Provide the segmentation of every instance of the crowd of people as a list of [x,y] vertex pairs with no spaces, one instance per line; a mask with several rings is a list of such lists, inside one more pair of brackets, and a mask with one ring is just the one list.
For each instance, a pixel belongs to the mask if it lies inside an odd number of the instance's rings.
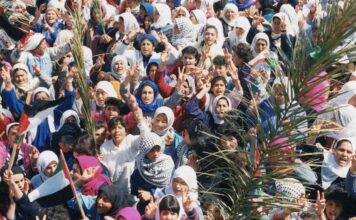
[[[288,102],[294,94],[285,90],[289,80],[287,72],[296,46],[303,46],[307,57],[323,41],[317,37],[321,21],[328,18],[332,1],[318,0],[85,0],[15,0],[0,2],[0,50],[1,113],[0,118],[0,219],[75,219],[163,220],[204,219],[214,220],[230,219],[228,212],[221,207],[219,201],[232,205],[228,195],[210,195],[205,189],[230,187],[218,171],[205,175],[212,165],[204,161],[207,152],[224,152],[248,172],[255,167],[257,177],[281,171],[277,164],[261,164],[256,137],[259,125],[266,133],[280,129],[280,115],[287,117],[289,121],[305,120],[292,129],[293,136],[305,137],[305,141],[297,146],[290,144],[287,137],[275,137],[267,146],[280,145],[268,157],[279,157],[286,163],[300,164],[267,184],[269,189],[258,190],[262,198],[271,197],[292,205],[272,208],[261,207],[251,208],[251,219],[268,219],[339,220],[356,218],[356,79],[355,56],[351,53],[346,55],[334,65],[344,66],[345,72],[337,86],[327,79],[314,85],[318,79],[327,76],[329,69],[316,74],[307,84],[311,89],[292,104]],[[27,108],[56,99],[58,103],[39,120],[35,114],[23,139],[19,139],[20,117]],[[79,92],[78,74],[83,74],[89,87],[90,111],[96,136],[86,129],[88,120],[83,113],[85,106]],[[75,26],[81,24],[84,37],[82,45],[84,69],[79,69],[73,58]],[[231,124],[228,114],[240,114],[240,118],[249,118],[250,123]],[[81,23],[74,21],[73,12],[81,7]],[[333,131],[308,136],[308,128],[314,133],[327,128]],[[320,152],[312,156],[296,156],[296,152]],[[355,34],[341,44],[355,45]],[[316,120],[308,120],[308,115],[321,113]],[[322,165],[314,167],[309,164],[311,158]],[[16,153],[13,167],[9,166],[14,149]],[[223,168],[229,164],[220,161],[214,166]],[[334,7],[338,10],[345,10],[341,1]],[[265,112],[256,120],[252,119],[258,111]],[[70,184],[66,169],[69,170],[74,185]],[[297,109],[298,114],[290,113]]]

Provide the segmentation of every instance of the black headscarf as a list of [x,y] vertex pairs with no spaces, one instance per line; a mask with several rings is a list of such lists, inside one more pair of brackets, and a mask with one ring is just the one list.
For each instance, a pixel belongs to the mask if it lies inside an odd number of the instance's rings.
[[[99,189],[98,198],[101,193],[104,193],[110,202],[111,202],[112,206],[111,210],[107,213],[100,214],[101,217],[108,216],[115,217],[116,213],[122,208],[130,206],[128,199],[129,197],[126,192],[115,185],[104,185]],[[97,200],[96,202],[96,207],[97,205]]]

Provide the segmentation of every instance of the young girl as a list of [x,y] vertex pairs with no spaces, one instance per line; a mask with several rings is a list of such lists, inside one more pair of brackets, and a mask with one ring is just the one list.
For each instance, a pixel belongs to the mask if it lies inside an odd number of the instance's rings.
[[[174,195],[178,201],[180,206],[179,219],[183,219],[187,217],[191,218],[197,216],[197,219],[203,219],[203,214],[201,209],[199,205],[198,196],[197,189],[198,191],[198,186],[196,174],[194,170],[189,166],[181,166],[175,170],[172,181],[170,185],[164,188],[156,190],[155,194],[155,198],[159,200],[164,198],[167,195]],[[191,211],[187,209],[184,199],[187,199],[188,196],[192,201]],[[191,213],[190,217],[187,213]],[[192,213],[196,213],[194,215]]]
[[172,126],[173,126],[174,120],[175,119],[173,111],[170,108],[163,106],[157,109],[153,118],[153,122],[152,131],[160,136],[164,138],[165,144],[165,148],[164,153],[171,156],[174,162],[176,162],[178,158],[176,148],[181,141],[183,140],[181,136],[176,132]]
[[136,168],[130,179],[131,187],[131,194],[137,196],[140,200],[138,204],[137,203],[137,208],[142,215],[146,206],[154,195],[156,189],[159,188],[166,187],[170,183],[171,179],[174,169],[174,163],[171,157],[167,155],[163,154],[164,148],[164,143],[161,137],[154,133],[148,132],[142,136],[139,144],[140,148],[140,152],[136,159]]
[[36,188],[39,186],[50,177],[53,176],[53,175],[56,170],[58,163],[58,158],[56,154],[53,152],[48,150],[46,151],[41,152],[37,161],[37,167],[39,174],[38,174],[31,179],[31,183],[34,188]]

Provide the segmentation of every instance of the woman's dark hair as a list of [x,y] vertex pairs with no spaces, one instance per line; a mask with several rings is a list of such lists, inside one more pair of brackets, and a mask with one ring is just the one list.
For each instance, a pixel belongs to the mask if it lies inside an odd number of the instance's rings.
[[108,97],[105,101],[105,107],[112,106],[114,106],[118,108],[119,114],[120,115],[125,115],[129,113],[130,111],[129,107],[124,103],[120,100],[116,98],[112,97]]
[[191,46],[189,46],[185,47],[182,51],[182,55],[186,54],[190,54],[194,56],[198,64],[200,57],[200,55],[198,51],[195,47]]
[[164,211],[170,211],[179,214],[180,210],[180,206],[178,201],[175,196],[171,195],[166,195],[168,196],[163,197],[159,204],[159,212]]
[[95,144],[95,140],[91,135],[87,134],[84,134],[78,138],[74,146],[73,147],[73,152],[75,152],[79,154],[82,154],[90,156],[96,156]]
[[334,201],[334,202],[342,205],[344,209],[345,205],[345,201],[349,200],[348,199],[348,195],[347,192],[343,189],[337,186],[330,186],[325,192],[325,197],[326,201]]
[[208,126],[198,119],[194,119],[188,118],[190,119],[185,119],[182,123],[182,130],[186,130],[188,133],[193,145],[205,146],[207,143],[208,137],[204,134],[210,133],[210,130]]
[[[216,27],[212,25],[208,25],[205,27],[204,34],[205,36],[205,32],[209,29],[214,29],[216,34],[217,35],[218,35],[218,31]],[[204,39],[201,43],[202,47],[203,46],[205,42]]]
[[340,147],[341,144],[345,142],[347,142],[351,144],[352,146],[352,142],[350,140],[346,139],[342,139],[338,141],[335,147],[336,150],[339,146]]
[[232,48],[233,52],[242,60],[247,63],[248,62],[253,59],[253,54],[251,48],[248,44],[244,43],[239,43],[238,45],[234,45]]
[[114,127],[118,125],[122,125],[125,129],[126,130],[128,129],[128,125],[127,125],[126,121],[124,121],[122,117],[115,117],[113,118],[109,121],[108,126],[109,131],[111,131]]
[[95,125],[95,130],[103,128],[106,128],[105,123],[102,121],[95,121],[94,127]]
[[216,76],[212,79],[211,83],[211,87],[213,88],[216,82],[217,83],[219,81],[223,81],[223,82],[225,85],[226,87],[227,83],[226,78],[222,76]]

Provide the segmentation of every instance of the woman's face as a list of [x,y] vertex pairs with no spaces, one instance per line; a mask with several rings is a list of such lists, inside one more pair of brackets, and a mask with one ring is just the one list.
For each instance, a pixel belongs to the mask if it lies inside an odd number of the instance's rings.
[[236,27],[235,32],[236,35],[240,37],[241,36],[245,33],[245,30],[244,29],[240,27]]
[[124,33],[125,31],[125,26],[124,21],[122,17],[120,17],[118,21],[118,30],[120,33]]
[[343,167],[347,166],[351,162],[353,153],[352,150],[352,145],[348,142],[345,141],[341,143],[339,147],[334,150],[334,155],[336,163],[340,166]]
[[185,53],[184,55],[183,53],[183,65],[187,68],[191,67],[195,67],[195,66],[197,62],[196,58],[195,58],[194,54],[189,54]]
[[119,74],[125,73],[126,71],[126,66],[123,60],[118,60],[114,65],[114,71]]
[[112,204],[108,198],[105,193],[101,192],[97,198],[97,210],[98,214],[102,214],[107,213],[111,210],[112,206]]
[[13,145],[17,135],[18,127],[17,125],[13,126],[9,129],[9,130],[7,138],[8,143],[10,146],[11,148]]
[[236,149],[238,146],[238,142],[236,138],[237,137],[232,136],[228,136],[222,135],[221,140],[221,145],[223,146],[224,150],[232,151]]
[[198,24],[198,21],[195,16],[194,13],[191,12],[190,15],[190,17],[189,17],[193,24],[196,24],[194,25]]
[[147,154],[148,155],[146,155],[148,159],[152,162],[155,162],[160,156],[161,155],[160,148],[153,147]]
[[216,105],[215,110],[219,118],[223,118],[225,113],[228,112],[229,108],[229,105],[226,99],[224,98],[220,98],[222,99],[219,99]]
[[53,10],[48,10],[46,13],[46,14],[45,18],[48,24],[51,25],[55,23],[58,17],[56,12]]
[[104,107],[105,106],[105,102],[108,97],[108,95],[105,91],[101,89],[97,89],[95,95],[96,102],[100,107]]
[[72,115],[70,116],[65,119],[65,123],[67,123],[76,124],[77,122],[76,118],[74,118],[76,117]]
[[326,203],[325,211],[326,217],[329,220],[335,220],[341,215],[342,211],[343,208],[341,204],[330,200],[327,200]]
[[229,9],[225,12],[225,16],[228,21],[231,21],[236,18],[237,14],[234,10],[230,9]]
[[148,16],[146,16],[144,20],[144,24],[145,28],[149,28],[151,26],[152,22],[150,17]]
[[179,177],[177,177],[173,179],[172,184],[172,188],[175,194],[178,195],[182,195],[183,191],[188,190],[188,186],[186,182],[181,178]]
[[15,72],[14,76],[14,80],[16,84],[23,84],[28,83],[28,74],[26,73],[27,72],[21,69],[19,69]]
[[282,23],[280,18],[275,17],[273,20],[272,26],[273,28],[273,32],[277,34],[278,34],[282,31],[281,29]]
[[149,79],[153,81],[154,81],[156,72],[157,72],[158,66],[153,64],[151,66],[150,64],[149,71]]
[[183,9],[179,9],[177,12],[176,18],[185,17],[187,16],[185,11]]
[[58,144],[60,148],[65,153],[71,152],[73,147],[73,145],[71,144],[67,144],[60,142],[58,142]]
[[213,28],[208,28],[205,32],[204,38],[204,42],[209,46],[213,45],[216,42],[217,38],[217,33],[215,29]]
[[154,12],[154,17],[153,15],[154,19],[154,22],[157,22],[159,20],[160,16],[159,12],[156,10]]
[[158,219],[163,220],[178,220],[178,214],[172,211],[167,210],[163,210],[161,211],[160,212],[160,218]]
[[81,169],[78,163],[79,162],[74,162],[72,168],[71,173],[73,181],[74,181],[78,180],[81,176],[82,174]]
[[52,161],[43,171],[44,174],[48,177],[54,176],[53,175],[57,168],[58,163],[56,161]]
[[126,130],[124,126],[120,124],[118,124],[112,128],[110,132],[111,134],[112,139],[114,140],[116,144],[118,144],[122,142],[122,141],[126,136]]
[[220,95],[224,95],[226,87],[223,81],[221,80],[220,80],[216,82],[215,83],[212,87],[212,93],[213,93],[215,97]]
[[143,87],[141,94],[141,98],[144,104],[151,104],[153,102],[154,98],[154,91],[152,87],[147,85]]
[[103,126],[102,128],[96,129],[95,130],[95,136],[96,144],[97,146],[101,146],[105,140],[106,130]]
[[265,40],[261,39],[260,39],[258,40],[257,40],[256,44],[255,49],[257,53],[260,53],[266,49],[267,49],[267,42]]
[[188,97],[190,94],[190,90],[189,85],[187,81],[184,81],[181,86],[181,92],[183,96],[184,97]]
[[162,114],[159,114],[155,117],[153,125],[158,131],[161,131],[167,128],[168,126],[168,120],[165,114],[161,113]]
[[147,14],[146,13],[145,9],[141,6],[139,11],[139,15],[141,18],[145,18],[143,17]]
[[141,46],[141,52],[144,56],[148,56],[152,55],[153,51],[154,51],[154,47],[151,41],[147,39],[146,39],[142,41]]

